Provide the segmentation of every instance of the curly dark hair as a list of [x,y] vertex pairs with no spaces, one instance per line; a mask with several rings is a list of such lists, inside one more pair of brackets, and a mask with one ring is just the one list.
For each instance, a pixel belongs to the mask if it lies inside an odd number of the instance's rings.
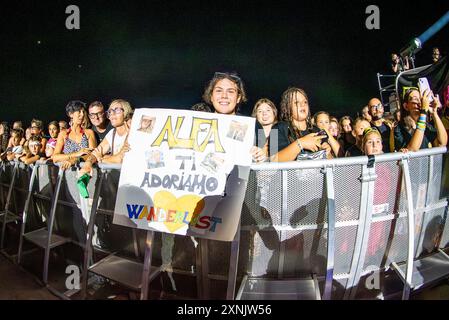
[[240,97],[240,101],[237,105],[235,110],[237,114],[239,108],[241,104],[246,102],[247,98],[246,93],[243,82],[240,77],[236,73],[232,72],[216,72],[213,77],[208,83],[205,88],[202,98],[208,105],[212,105],[211,98],[213,90],[218,81],[225,79],[229,80],[236,84]]

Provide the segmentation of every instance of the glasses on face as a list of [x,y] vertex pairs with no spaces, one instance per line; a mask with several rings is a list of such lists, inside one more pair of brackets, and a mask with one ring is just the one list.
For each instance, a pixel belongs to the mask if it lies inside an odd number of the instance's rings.
[[124,109],[122,108],[117,108],[113,109],[109,109],[106,113],[108,118],[112,115],[119,115],[123,113],[124,111]]
[[39,127],[35,126],[31,126],[31,129],[39,129]]
[[99,118],[103,116],[105,112],[103,110],[102,112],[92,113],[90,113],[88,114],[89,118],[93,119],[95,118]]
[[369,107],[376,110],[382,109],[384,108],[382,104],[380,102],[379,104],[371,106]]

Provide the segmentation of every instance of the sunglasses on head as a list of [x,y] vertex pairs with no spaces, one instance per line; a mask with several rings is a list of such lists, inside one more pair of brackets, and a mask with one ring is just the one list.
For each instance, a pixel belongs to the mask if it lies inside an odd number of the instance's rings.
[[236,75],[235,75],[228,73],[219,72],[215,72],[214,77],[215,78],[226,78],[228,77],[238,82],[241,82],[241,78]]

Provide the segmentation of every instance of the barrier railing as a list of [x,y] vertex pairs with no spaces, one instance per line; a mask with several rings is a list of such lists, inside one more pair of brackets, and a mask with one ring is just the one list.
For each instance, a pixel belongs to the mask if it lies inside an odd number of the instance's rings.
[[[288,279],[299,276],[315,274],[321,286],[322,297],[329,299],[356,299],[360,291],[366,288],[366,278],[380,270],[394,268],[405,283],[403,297],[407,298],[411,289],[417,288],[415,276],[416,261],[432,254],[445,253],[437,249],[449,247],[449,225],[446,221],[447,209],[449,158],[445,148],[433,148],[407,154],[397,153],[380,155],[372,159],[364,157],[282,163],[268,163],[253,165],[242,210],[238,247],[234,249],[236,242],[226,243],[165,234],[152,238],[153,248],[151,264],[169,275],[175,273],[197,277],[197,289],[203,298],[233,298],[236,284],[245,276],[253,282],[240,285],[256,285],[259,279]],[[88,186],[89,199],[80,198],[76,185],[77,168],[63,173],[54,165],[40,164],[32,172],[26,166],[7,163],[1,166],[0,203],[8,208],[17,208],[24,221],[21,234],[26,237],[25,230],[37,230],[46,226],[47,242],[53,233],[85,249],[86,238],[93,201],[96,208],[95,221],[91,221],[93,249],[111,252],[122,251],[142,262],[148,272],[148,261],[143,254],[148,251],[146,231],[131,229],[111,224],[120,170],[120,166],[102,167],[109,172],[97,199],[94,197],[100,174],[97,168]],[[221,291],[208,289],[223,280],[228,280],[228,286]],[[88,257],[79,257],[88,265],[94,264],[91,251]],[[222,262],[230,260],[239,260],[237,271],[231,265]],[[5,223],[2,223],[2,239],[5,235]],[[174,278],[170,277],[172,287],[177,287]],[[15,175],[25,177],[29,178],[14,179]],[[13,196],[25,192],[25,197]],[[431,280],[439,278],[434,275]]]

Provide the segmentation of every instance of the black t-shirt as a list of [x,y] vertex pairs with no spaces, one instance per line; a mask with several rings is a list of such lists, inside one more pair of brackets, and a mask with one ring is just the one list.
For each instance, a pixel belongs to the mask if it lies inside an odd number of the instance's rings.
[[353,145],[347,149],[345,156],[346,157],[350,157],[363,156],[364,154],[355,143],[354,145]]
[[100,133],[96,127],[97,126],[92,126],[92,131],[93,129],[95,137],[98,145],[99,144],[101,143],[101,142],[105,137],[110,130],[114,128],[113,127],[109,121],[106,129],[104,132]]
[[[400,150],[402,148],[406,148],[408,144],[411,140],[413,132],[411,133],[406,129],[403,123],[399,123],[395,128],[394,133],[394,143],[395,143],[394,147],[396,151]],[[427,122],[426,130],[425,130],[423,139],[421,144],[420,149],[425,149],[430,147],[433,142],[437,137],[437,131],[435,127],[431,124]]]
[[372,122],[371,125],[372,127],[377,129],[381,134],[383,147],[383,152],[386,153],[390,152],[390,133],[391,129],[384,123],[381,124],[381,126],[375,126]]
[[255,131],[255,145],[261,148],[263,148],[266,142],[268,141],[268,149],[269,155],[275,154],[289,145],[291,143],[288,139],[288,124],[284,122],[279,122],[273,125],[271,129],[268,137],[265,136],[262,125],[258,122],[256,122]]
[[[279,151],[285,148],[290,145],[290,144],[296,140],[294,137],[292,142],[289,138],[289,136],[294,136],[293,129],[288,127],[289,126],[287,122],[279,122],[275,125],[274,125],[272,130],[276,128],[277,130],[278,128],[278,151]],[[300,136],[296,137],[299,138],[311,133],[315,133],[320,131],[320,129],[316,127],[312,127],[312,128],[300,131]],[[306,150],[301,150],[301,153],[313,153],[312,151]],[[271,137],[271,132],[270,135]]]

